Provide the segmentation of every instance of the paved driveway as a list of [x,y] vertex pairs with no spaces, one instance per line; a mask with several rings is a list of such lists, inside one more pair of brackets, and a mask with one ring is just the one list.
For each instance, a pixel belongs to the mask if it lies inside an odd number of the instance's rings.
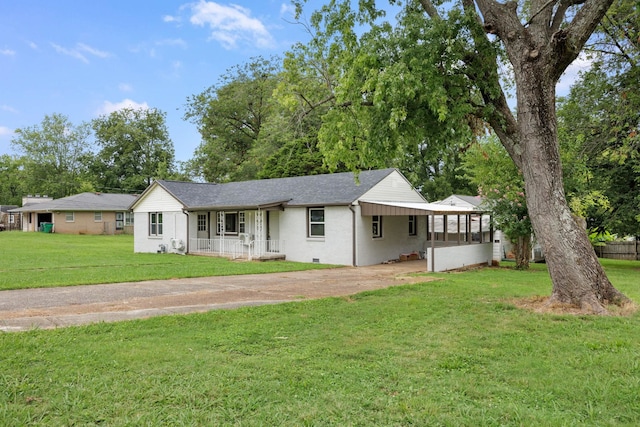
[[427,270],[423,260],[363,267],[347,267],[309,271],[251,275],[164,280],[26,290],[0,291],[0,331],[21,331],[36,328],[52,328],[100,322],[109,322],[163,315],[206,311],[327,297],[352,295],[363,291],[410,283],[428,281],[426,277],[413,277],[407,274]]

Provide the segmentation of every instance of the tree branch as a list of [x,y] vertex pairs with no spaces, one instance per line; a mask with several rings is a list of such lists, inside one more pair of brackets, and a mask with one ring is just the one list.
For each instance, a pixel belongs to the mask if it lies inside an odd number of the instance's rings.
[[566,29],[560,30],[553,34],[551,41],[554,54],[553,71],[553,77],[557,80],[571,63],[575,60],[600,21],[605,15],[614,0],[586,0],[583,6],[577,13],[575,17],[568,25]]
[[420,2],[424,10],[429,16],[432,19],[436,20],[440,20],[441,18],[439,13],[431,1],[432,0],[420,0]]

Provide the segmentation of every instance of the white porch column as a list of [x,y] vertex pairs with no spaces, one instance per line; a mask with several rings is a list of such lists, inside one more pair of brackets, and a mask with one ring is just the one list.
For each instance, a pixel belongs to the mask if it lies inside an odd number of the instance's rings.
[[259,241],[265,240],[264,231],[264,211],[263,211],[259,209],[255,213],[254,223],[255,227],[255,240],[261,240]]

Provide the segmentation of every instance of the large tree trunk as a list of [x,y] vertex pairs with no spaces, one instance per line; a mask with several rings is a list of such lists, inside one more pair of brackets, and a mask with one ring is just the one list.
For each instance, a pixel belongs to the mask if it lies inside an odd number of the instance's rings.
[[[483,14],[477,17],[485,32],[497,35],[501,39],[515,75],[517,96],[517,120],[513,117],[504,95],[497,97],[487,90],[483,93],[485,101],[497,107],[502,117],[490,117],[491,124],[514,161],[523,173],[528,209],[535,234],[544,251],[553,286],[550,303],[572,304],[597,313],[607,313],[606,304],[621,304],[628,299],[612,286],[597,258],[584,229],[573,219],[565,198],[557,132],[557,120],[555,108],[555,85],[567,67],[578,55],[584,44],[606,12],[613,0],[564,0],[557,2],[542,0],[531,0],[527,9],[531,12],[525,25],[518,15],[518,2],[500,2],[493,0],[462,0],[468,13],[475,13],[474,2]],[[566,14],[570,7],[581,6],[568,19]],[[476,35],[475,40],[481,45],[482,39]]]
[[517,118],[521,155],[520,166],[524,177],[528,209],[533,227],[537,238],[543,248],[553,286],[550,302],[577,305],[585,310],[600,313],[606,312],[606,305],[610,303],[619,304],[628,299],[612,286],[598,260],[585,231],[574,219],[567,204],[563,186],[563,178],[557,138],[555,103],[555,81],[538,62],[525,60],[516,71],[518,109]]

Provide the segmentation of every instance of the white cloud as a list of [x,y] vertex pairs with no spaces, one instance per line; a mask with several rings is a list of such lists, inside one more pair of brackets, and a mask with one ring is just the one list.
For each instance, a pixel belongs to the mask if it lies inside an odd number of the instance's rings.
[[288,19],[294,19],[295,15],[295,9],[292,4],[288,3],[284,3],[282,4],[281,5],[280,12],[280,16],[286,17]]
[[101,58],[106,58],[112,55],[107,52],[96,49],[90,46],[83,43],[77,43],[75,48],[69,49],[61,46],[51,42],[51,45],[57,52],[80,60],[85,63],[89,63],[89,61],[85,55],[85,53]]
[[166,22],[170,23],[171,22],[180,22],[180,18],[175,16],[167,15],[166,14],[163,18],[163,21]]
[[193,13],[190,19],[192,24],[200,26],[208,26],[211,31],[211,39],[218,41],[225,49],[232,49],[237,47],[240,42],[250,45],[254,45],[260,48],[266,48],[273,47],[274,43],[273,38],[264,25],[260,20],[252,17],[249,9],[233,4],[226,6],[213,2],[201,0],[191,5],[191,9]]
[[77,43],[77,48],[81,51],[83,51],[100,58],[106,58],[112,55],[107,52],[99,50],[87,45],[83,43]]
[[39,49],[38,48],[38,46],[35,42],[29,41],[28,44],[29,47],[35,50]]
[[18,113],[18,110],[10,106],[6,105],[0,105],[0,110],[12,113]]
[[130,99],[125,99],[119,102],[113,103],[109,101],[104,101],[103,105],[97,110],[97,115],[107,115],[113,112],[127,108],[136,110],[141,109],[149,109],[147,102],[138,103]]
[[0,54],[2,55],[11,56],[15,55],[16,52],[14,50],[8,49],[0,49]]
[[559,80],[556,86],[556,92],[557,96],[564,96],[568,95],[571,86],[578,80],[580,72],[589,70],[593,63],[593,59],[589,58],[585,53],[581,53],[569,66]]
[[0,137],[8,136],[12,136],[14,133],[14,131],[13,130],[9,128],[4,126],[0,126]]
[[123,92],[129,92],[133,91],[133,87],[130,84],[126,83],[121,83],[118,85],[118,89]]

